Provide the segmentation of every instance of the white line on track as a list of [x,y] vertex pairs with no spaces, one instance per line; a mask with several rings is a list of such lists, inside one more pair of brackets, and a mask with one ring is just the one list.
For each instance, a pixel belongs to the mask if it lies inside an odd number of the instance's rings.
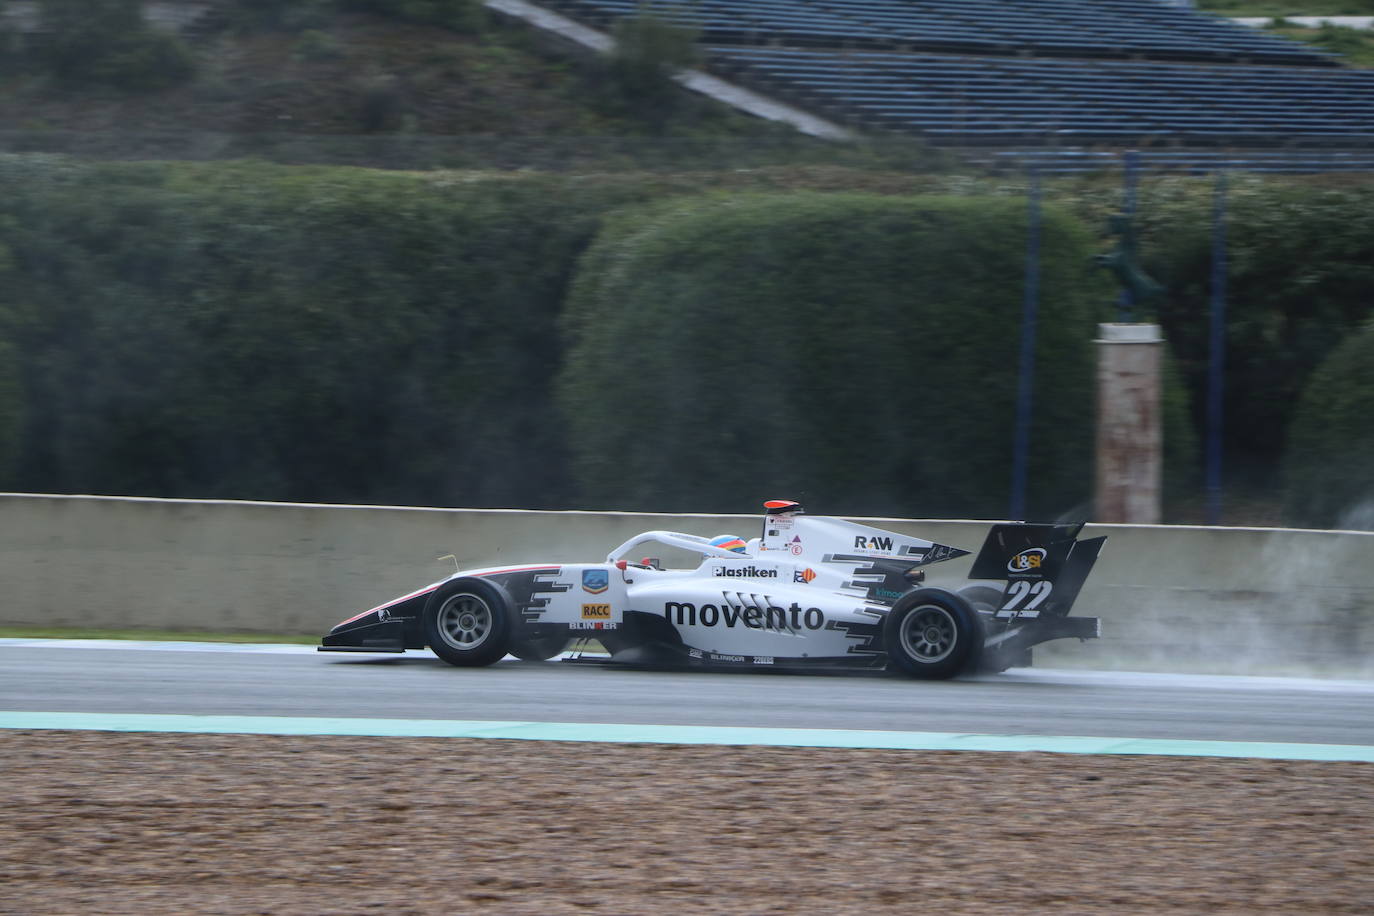
[[1010,670],[996,677],[1003,683],[1010,682],[1073,684],[1108,687],[1143,687],[1165,689],[1204,689],[1323,692],[1328,693],[1374,693],[1374,680],[1240,675],[1216,675],[1185,673],[1026,668]]
[[269,654],[316,654],[316,648],[309,645],[287,644],[223,643],[215,642],[78,639],[28,638],[0,638],[0,647],[17,647],[55,649],[86,649],[199,652],[223,652]]
[[[1158,689],[1280,691],[1374,694],[1374,680],[1295,677],[1192,674],[1152,672],[1028,668],[1012,670],[992,677],[1002,683],[1068,683],[1107,687],[1146,687]],[[338,659],[354,657],[354,653],[319,653],[313,645],[126,640],[28,638],[0,638],[0,648],[86,649],[140,651],[205,652],[260,654],[316,655]],[[406,651],[409,656],[435,658],[434,654],[428,649]],[[375,657],[368,653],[356,653],[357,658]]]

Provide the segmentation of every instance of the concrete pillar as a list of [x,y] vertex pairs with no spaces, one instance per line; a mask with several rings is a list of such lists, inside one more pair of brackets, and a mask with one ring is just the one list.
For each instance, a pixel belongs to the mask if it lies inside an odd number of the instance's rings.
[[1128,523],[1159,524],[1161,515],[1162,468],[1161,385],[1162,333],[1158,325],[1138,323],[1105,323],[1099,325],[1097,391],[1096,476],[1094,521],[1101,523]]

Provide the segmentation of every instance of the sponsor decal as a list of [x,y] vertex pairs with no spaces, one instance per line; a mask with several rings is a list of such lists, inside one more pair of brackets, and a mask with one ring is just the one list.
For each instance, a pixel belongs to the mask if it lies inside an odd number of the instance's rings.
[[381,607],[377,612],[378,620],[383,622],[389,620],[391,616],[389,607]]
[[1024,550],[1013,556],[1009,561],[1007,567],[1008,571],[1014,573],[1035,573],[1040,570],[1047,555],[1047,549],[1036,547]]
[[618,622],[582,620],[570,622],[568,626],[570,630],[614,630],[618,628]]
[[1047,579],[1034,580],[1023,578],[1009,582],[1000,611],[1021,612],[1022,616],[1038,616],[1038,609],[1053,593],[1053,582]]
[[887,609],[878,609],[864,607],[855,609],[857,614],[868,618],[868,621],[852,620],[830,620],[826,629],[841,632],[851,642],[846,651],[846,655],[875,656],[883,654],[884,650],[881,646],[881,635],[882,625],[888,613]]
[[561,570],[557,567],[534,567],[522,570],[507,570],[492,576],[502,585],[510,596],[519,615],[527,623],[537,623],[549,610],[549,604],[552,597],[569,591],[575,586],[570,581],[559,581]]
[[764,608],[723,603],[719,606],[708,603],[698,606],[690,602],[666,602],[664,614],[667,620],[677,626],[693,626],[734,628],[740,626],[751,629],[800,629],[819,630],[825,627],[825,617],[820,608],[804,608],[794,601],[788,608],[769,606]]
[[[391,601],[387,602],[383,607],[391,607],[398,606],[403,602],[435,591],[440,586],[436,584],[414,592]],[[380,610],[382,607],[374,607],[345,619],[335,626],[340,626],[357,621],[374,613]]]
[[693,648],[688,650],[688,656],[692,658],[699,659],[703,659],[703,653],[701,650]]
[[925,563],[932,563],[946,560],[958,555],[963,552],[946,545],[941,545],[937,544],[932,546],[929,550],[925,552],[923,559]]
[[903,592],[888,589],[878,588],[874,588],[873,593],[874,597],[892,600],[898,599],[902,596]]
[[788,549],[791,554],[795,556],[800,556],[803,551],[803,546],[799,536],[795,536],[788,545]]
[[710,657],[712,661],[735,662],[745,662],[749,660],[747,657],[740,655],[726,655],[713,653]]
[[757,665],[774,665],[774,657],[768,656],[753,656],[753,663]]
[[776,535],[779,531],[793,528],[795,520],[792,517],[780,516],[769,519],[768,524],[771,529],[770,534]]
[[612,616],[610,604],[581,604],[581,617],[585,620],[604,620],[608,619]]
[[590,569],[582,571],[582,589],[591,594],[601,594],[608,590],[609,584],[609,574],[607,570],[597,569]]
[[794,583],[808,584],[816,578],[817,574],[814,570],[809,567],[801,570],[795,570],[793,579]]
[[751,565],[742,567],[726,566],[717,566],[712,568],[712,575],[718,577],[745,578],[778,578],[778,571],[774,569],[761,569]]
[[875,536],[869,537],[862,535],[856,535],[854,539],[854,548],[858,550],[867,550],[889,553],[893,550],[893,541],[892,537]]

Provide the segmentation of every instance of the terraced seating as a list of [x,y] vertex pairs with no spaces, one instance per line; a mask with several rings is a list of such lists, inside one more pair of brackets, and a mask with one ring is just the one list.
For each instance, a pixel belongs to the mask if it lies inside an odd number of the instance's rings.
[[[706,40],[937,50],[968,50],[1001,53],[1032,53],[1098,57],[1143,57],[1159,59],[1244,60],[1322,66],[1334,63],[1330,57],[1305,46],[1156,0],[701,0],[651,6],[658,14],[700,28]],[[578,18],[604,25],[637,12],[641,5],[635,0],[554,0],[553,5]]]
[[[1309,47],[1158,0],[691,0],[648,7],[658,15],[699,29],[711,70],[836,119],[885,132],[912,133],[948,145],[1064,142],[1279,145],[1303,142],[1374,146],[1374,72],[1342,69],[1337,59]],[[548,0],[570,15],[603,27],[642,10],[640,0]]]
[[1301,139],[1374,144],[1374,72],[1271,66],[1200,66],[1181,63],[1017,58],[711,46],[708,50],[713,64],[723,71],[829,113],[884,130],[924,134],[942,142],[977,143],[1016,137],[1060,138],[1071,133],[1082,139],[1115,140],[1127,135],[1158,140],[1278,143]]
[[[1210,174],[1222,170],[1299,174],[1338,172],[1374,172],[1374,150],[1355,151],[1294,150],[1266,151],[1147,150],[1134,153],[1139,167],[1153,171],[1173,171],[1192,174]],[[1062,148],[1053,150],[1037,149],[1000,150],[972,156],[972,161],[996,171],[1005,171],[1020,174],[1031,168],[1044,173],[1070,174],[1120,170],[1125,159],[1120,153],[1080,148]]]

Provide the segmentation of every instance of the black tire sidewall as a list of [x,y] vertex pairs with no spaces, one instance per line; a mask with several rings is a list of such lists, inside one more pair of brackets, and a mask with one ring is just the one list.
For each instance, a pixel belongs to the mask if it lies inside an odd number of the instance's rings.
[[[424,628],[427,643],[439,658],[452,665],[466,667],[486,666],[494,663],[506,655],[510,647],[513,616],[509,600],[489,584],[474,580],[458,580],[441,585],[427,600],[424,615]],[[471,594],[481,599],[487,606],[493,616],[493,627],[490,636],[480,645],[471,649],[462,649],[449,645],[440,634],[438,626],[438,612],[448,600],[459,594]]]
[[980,604],[985,605],[988,610],[995,612],[1000,609],[1004,590],[991,586],[979,584],[962,587],[957,594],[977,610]]
[[519,659],[526,661],[546,661],[558,655],[562,652],[569,641],[568,637],[547,636],[539,638],[515,640],[510,643],[509,653]]
[[[980,607],[986,607],[995,614],[1001,607],[1004,590],[984,584],[974,584],[959,589],[957,594],[968,602],[978,612],[979,626],[988,627],[991,620],[981,613]],[[1020,653],[1010,654],[1006,652],[983,648],[977,658],[977,671],[981,673],[999,673],[1018,663],[1020,659]],[[980,646],[986,634],[985,629],[979,636]]]
[[[919,679],[945,679],[975,668],[980,654],[982,631],[977,612],[959,595],[939,589],[920,589],[903,597],[888,615],[883,624],[884,645],[892,665],[905,674]],[[919,608],[928,605],[939,607],[949,614],[955,625],[956,640],[953,648],[946,656],[935,662],[927,662],[906,653],[900,640],[900,630],[907,616]]]

